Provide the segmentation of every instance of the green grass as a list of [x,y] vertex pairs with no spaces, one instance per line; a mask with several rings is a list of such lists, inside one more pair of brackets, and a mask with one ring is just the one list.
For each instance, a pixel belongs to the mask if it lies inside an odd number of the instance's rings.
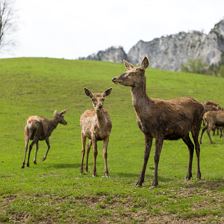
[[[193,174],[193,181],[186,182],[184,178],[187,171],[188,157],[188,151],[182,141],[168,141],[164,144],[159,167],[159,187],[152,190],[148,189],[152,183],[154,146],[148,164],[145,181],[143,188],[136,188],[135,184],[143,162],[144,138],[137,126],[129,89],[112,83],[111,78],[125,71],[123,65],[117,64],[87,61],[82,61],[36,58],[21,58],[17,59],[0,59],[0,66],[0,223],[136,223],[147,222],[158,223],[219,223],[224,222],[224,156],[223,139],[213,137],[216,144],[210,145],[206,134],[201,149],[201,161],[202,181],[196,181],[196,163],[194,159]],[[97,160],[97,167],[98,177],[92,178],[91,173],[82,176],[79,171],[81,156],[81,150],[79,118],[83,111],[91,107],[90,99],[84,95],[83,86],[95,91],[103,91],[109,87],[113,87],[112,94],[106,99],[105,106],[110,113],[113,123],[113,127],[109,145],[109,159],[110,178],[103,178],[102,143],[99,143],[99,152]],[[202,75],[172,72],[150,69],[146,71],[148,92],[149,96],[157,98],[172,98],[180,96],[192,96],[200,101],[213,100],[224,106],[223,90],[224,79]],[[46,149],[45,143],[41,141],[38,156],[38,165],[31,164],[30,168],[20,169],[24,153],[23,130],[26,118],[30,115],[43,115],[50,118],[55,109],[61,110],[65,108],[69,109],[65,117],[68,122],[68,126],[59,126],[52,135],[50,139],[52,147],[45,162],[41,161]],[[90,170],[92,170],[92,153],[90,159]]]

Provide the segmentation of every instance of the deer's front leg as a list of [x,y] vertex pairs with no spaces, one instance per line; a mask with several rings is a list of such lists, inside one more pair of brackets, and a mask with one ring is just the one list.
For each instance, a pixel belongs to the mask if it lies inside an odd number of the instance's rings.
[[36,142],[39,140],[36,138],[34,138],[34,139],[30,145],[29,147],[28,158],[27,163],[27,167],[29,167],[30,156],[33,145],[37,143]]
[[94,159],[93,163],[94,161],[93,173],[93,177],[97,176],[96,175],[96,161],[98,152],[97,149],[97,142],[95,138],[95,137],[92,138],[93,152],[93,161]]
[[103,152],[104,166],[104,176],[107,177],[109,176],[108,166],[107,157],[107,150],[109,141],[109,137],[107,137],[103,142]]
[[47,150],[43,158],[43,161],[45,161],[47,157],[48,153],[50,149],[50,144],[49,139],[48,137],[45,141],[47,145]]
[[82,145],[82,149],[81,154],[82,152],[82,157],[80,171],[81,175],[83,172],[83,167],[84,163],[83,165],[84,161],[85,154],[86,140],[86,136],[82,134],[81,137]]
[[37,164],[37,155],[39,147],[38,140],[36,143],[36,150],[34,159],[33,163],[34,161],[34,164]]
[[28,148],[29,139],[27,136],[25,139],[25,150],[24,159],[22,165],[21,169],[22,168],[26,167],[25,166],[26,156]]
[[86,172],[88,172],[88,162],[90,149],[92,145],[92,143],[90,139],[88,146],[87,144],[86,160]]
[[145,148],[144,157],[144,161],[141,173],[140,174],[139,178],[136,184],[138,186],[142,186],[143,181],[144,183],[145,172],[147,164],[149,157],[152,144],[152,142],[153,138],[151,137],[145,136]]

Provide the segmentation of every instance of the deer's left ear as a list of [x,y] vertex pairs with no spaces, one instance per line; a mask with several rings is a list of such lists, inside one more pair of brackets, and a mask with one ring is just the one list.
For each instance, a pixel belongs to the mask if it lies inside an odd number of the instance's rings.
[[147,57],[143,57],[145,58],[142,60],[141,66],[144,70],[145,69],[149,66],[149,61]]
[[105,90],[103,94],[104,97],[110,95],[112,90],[112,88],[108,88],[110,89]]

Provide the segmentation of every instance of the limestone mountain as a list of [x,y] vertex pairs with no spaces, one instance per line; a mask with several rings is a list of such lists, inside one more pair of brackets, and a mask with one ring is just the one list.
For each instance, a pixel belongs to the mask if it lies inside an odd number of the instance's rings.
[[201,61],[209,66],[213,65],[217,65],[223,63],[224,49],[224,19],[223,19],[213,27],[209,33],[207,34],[198,31],[184,32],[180,32],[176,34],[156,38],[150,41],[146,41],[140,40],[131,48],[127,54],[122,47],[114,48],[116,47],[111,47],[105,50],[89,56],[82,59],[93,60],[98,60],[116,62],[120,62],[124,59],[128,60],[135,64],[142,60],[143,57],[146,56],[150,59],[150,63],[152,67],[154,67],[166,70],[180,70],[182,65],[189,61],[189,60],[200,59]]

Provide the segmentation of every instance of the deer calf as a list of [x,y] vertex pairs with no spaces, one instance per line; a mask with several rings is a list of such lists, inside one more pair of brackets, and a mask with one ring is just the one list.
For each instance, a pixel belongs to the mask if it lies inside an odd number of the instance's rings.
[[34,159],[34,163],[35,165],[37,160],[38,144],[39,140],[45,140],[46,143],[48,148],[43,158],[43,161],[46,160],[50,147],[49,138],[53,131],[57,126],[59,123],[65,125],[68,123],[64,120],[64,115],[66,111],[65,110],[61,112],[56,112],[55,110],[53,119],[49,120],[46,118],[39,116],[31,116],[27,119],[24,131],[25,143],[25,153],[23,162],[22,167],[23,168],[25,167],[26,157],[27,152],[28,148],[29,140],[33,140],[32,141],[29,147],[28,158],[27,163],[27,167],[29,167],[30,154],[32,149],[33,145],[36,144],[36,150]]
[[82,155],[81,168],[80,170],[83,174],[83,169],[85,153],[86,143],[86,138],[90,139],[87,147],[86,164],[86,172],[88,172],[88,162],[89,152],[92,144],[93,146],[94,165],[93,170],[93,176],[96,176],[96,161],[98,152],[97,149],[97,141],[102,140],[103,142],[103,147],[104,169],[104,175],[109,176],[108,166],[107,159],[107,149],[109,140],[110,132],[111,134],[112,124],[108,112],[103,108],[103,104],[105,97],[111,94],[112,88],[108,89],[102,93],[93,93],[86,88],[84,88],[85,94],[91,98],[94,110],[87,110],[81,115],[80,119],[81,131],[82,151]]
[[219,110],[217,111],[210,111],[206,112],[203,116],[203,121],[205,125],[205,126],[202,130],[200,140],[201,145],[202,143],[202,138],[205,131],[207,130],[208,135],[211,145],[213,142],[211,138],[210,133],[211,130],[215,130],[217,128],[223,128],[224,126],[224,112],[223,110]]

